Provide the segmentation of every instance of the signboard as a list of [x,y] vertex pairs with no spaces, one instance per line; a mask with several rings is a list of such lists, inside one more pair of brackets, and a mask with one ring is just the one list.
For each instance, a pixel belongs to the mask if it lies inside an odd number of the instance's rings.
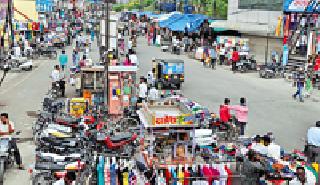
[[285,12],[310,12],[308,13],[316,12],[320,12],[320,0],[284,0],[284,4],[283,8]]
[[152,124],[155,125],[189,125],[194,123],[194,116],[189,114],[182,114],[184,115],[175,116],[169,115],[157,116],[153,116],[152,120]]
[[6,18],[7,9],[8,5],[8,0],[0,0],[0,20],[5,20]]
[[53,11],[53,7],[54,5],[53,0],[36,0],[36,11],[39,12],[49,12]]

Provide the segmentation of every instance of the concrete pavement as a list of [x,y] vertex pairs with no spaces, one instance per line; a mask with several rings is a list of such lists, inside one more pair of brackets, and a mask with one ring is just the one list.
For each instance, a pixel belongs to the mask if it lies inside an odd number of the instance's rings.
[[185,82],[182,88],[183,94],[209,108],[211,111],[218,112],[219,105],[222,104],[225,97],[231,98],[231,104],[239,104],[240,97],[246,97],[249,108],[249,122],[247,128],[247,135],[260,134],[265,134],[270,131],[274,133],[277,142],[287,150],[298,149],[302,149],[305,143],[300,139],[306,136],[306,132],[309,127],[315,125],[315,122],[320,119],[320,104],[309,99],[302,103],[293,100],[291,96],[295,91],[293,87],[283,79],[263,79],[259,78],[257,73],[241,74],[234,74],[230,71],[218,66],[217,70],[213,70],[208,68],[204,68],[200,62],[189,58],[184,55],[173,55],[169,53],[160,52],[160,48],[152,46],[147,46],[146,38],[138,38],[137,54],[140,61],[140,66],[139,75],[145,75],[150,71],[152,66],[151,61],[152,57],[168,59],[183,59],[185,62]]
[[[51,80],[49,77],[53,69],[54,65],[58,64],[58,60],[40,60],[35,61],[36,67],[32,72],[9,73],[0,89],[0,105],[3,104],[6,106],[0,106],[0,112],[8,112],[11,120],[15,122],[15,131],[22,130],[21,138],[32,138],[32,124],[34,119],[27,116],[26,111],[33,111],[40,110],[43,98],[50,88],[51,84]],[[24,165],[25,165],[26,170],[9,169],[5,175],[5,185],[20,185],[30,184],[30,176],[27,171],[34,162],[35,157],[34,152],[35,147],[32,141],[18,144]],[[99,60],[99,52],[95,41],[89,54],[94,61]],[[66,96],[73,97],[75,93],[74,88],[67,84],[66,88]],[[72,62],[72,51],[73,47],[67,47],[66,50],[69,60],[70,65]]]

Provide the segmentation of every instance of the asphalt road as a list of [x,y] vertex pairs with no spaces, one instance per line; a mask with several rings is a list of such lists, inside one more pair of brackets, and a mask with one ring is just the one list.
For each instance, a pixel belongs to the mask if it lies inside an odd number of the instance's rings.
[[295,91],[291,84],[282,79],[264,79],[258,78],[258,73],[240,74],[239,73],[233,74],[228,68],[219,66],[216,71],[208,68],[204,68],[200,62],[189,58],[185,55],[173,55],[167,52],[161,52],[160,49],[154,46],[147,46],[146,39],[141,37],[138,41],[137,54],[140,61],[140,68],[139,75],[146,75],[151,69],[151,63],[152,57],[167,59],[183,59],[185,62],[185,82],[182,88],[182,93],[187,97],[192,99],[209,108],[211,111],[218,112],[219,105],[223,103],[225,97],[231,98],[231,104],[239,104],[240,97],[246,97],[249,108],[249,119],[247,129],[247,135],[260,134],[265,134],[268,132],[273,132],[276,138],[276,142],[282,146],[287,150],[298,149],[303,149],[304,143],[301,139],[305,137],[307,129],[314,124],[319,119],[320,111],[320,104],[313,99],[319,100],[320,91],[314,92],[314,97],[302,103],[293,100],[291,96]]
[[[159,47],[147,46],[145,38],[139,38],[137,52],[140,62],[140,66],[139,75],[146,75],[151,68],[151,61],[152,57],[169,59],[176,58],[185,60],[185,82],[182,88],[183,94],[207,107],[212,111],[217,112],[220,105],[225,97],[231,98],[232,104],[238,104],[239,97],[246,97],[248,101],[249,111],[249,123],[247,129],[247,135],[258,134],[264,134],[270,131],[274,133],[276,138],[276,142],[283,146],[287,151],[295,148],[302,149],[304,144],[301,139],[305,136],[307,128],[314,124],[319,119],[320,107],[319,103],[312,100],[307,100],[303,103],[299,103],[291,98],[291,94],[296,90],[289,84],[282,79],[260,79],[257,74],[234,74],[224,67],[220,67],[216,70],[205,68],[197,61],[190,59],[183,55],[173,55],[161,52]],[[0,106],[0,112],[8,112],[11,118],[15,123],[16,130],[22,130],[21,137],[28,138],[32,137],[31,127],[33,119],[27,116],[26,111],[34,111],[41,108],[41,102],[45,94],[49,89],[51,83],[49,77],[52,70],[57,61],[40,60],[35,62],[37,66],[32,72],[12,73],[9,74],[0,90]],[[26,170],[22,170],[10,169],[5,175],[5,185],[28,184],[30,182],[27,170],[34,161],[34,146],[31,141],[23,143],[18,143]],[[99,56],[97,47],[94,45],[91,54],[94,61],[98,60]],[[68,47],[66,50],[71,61],[72,47]],[[67,95],[72,96],[73,92],[73,88],[68,88]],[[314,98],[319,100],[319,95]]]
[[[41,104],[42,99],[46,92],[48,91],[50,82],[49,75],[51,73],[53,62],[46,60],[38,60],[34,62],[36,66],[33,71],[17,73],[18,72],[9,73],[0,89],[0,103],[4,105],[0,107],[0,112],[5,112],[9,113],[9,117],[15,124],[15,131],[21,131],[21,135],[18,137],[25,138],[32,138],[32,126],[33,118],[27,117],[26,111],[34,111],[39,109]],[[9,185],[13,185],[18,183],[16,182],[21,182],[21,184],[28,184],[29,175],[27,171],[34,158],[34,146],[32,142],[28,141],[29,142],[19,143],[18,145],[26,170],[18,170],[15,168],[8,170],[5,175],[5,180],[4,184]]]

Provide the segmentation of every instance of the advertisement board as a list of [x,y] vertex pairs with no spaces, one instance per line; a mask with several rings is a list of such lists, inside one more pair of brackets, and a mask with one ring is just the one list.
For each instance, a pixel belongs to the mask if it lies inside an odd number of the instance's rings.
[[36,0],[36,8],[37,12],[49,12],[53,11],[53,7],[54,5],[53,0]]
[[0,0],[0,20],[5,20],[6,18],[8,4],[8,0]]
[[155,125],[187,125],[194,124],[194,116],[190,114],[183,114],[181,115],[177,115],[179,116],[173,115],[153,116],[152,124]]
[[283,10],[286,12],[310,12],[308,13],[316,12],[320,12],[320,0],[284,0],[283,6]]

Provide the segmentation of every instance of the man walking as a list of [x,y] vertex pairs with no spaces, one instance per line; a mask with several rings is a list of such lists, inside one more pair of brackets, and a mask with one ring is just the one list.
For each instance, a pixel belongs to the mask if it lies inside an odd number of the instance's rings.
[[65,50],[62,50],[62,52],[59,57],[59,61],[61,69],[62,69],[63,71],[66,66],[68,62],[68,57],[65,52]]
[[239,54],[237,50],[236,52],[236,48],[234,48],[232,54],[232,71],[235,72],[236,71],[237,63],[239,60]]
[[[299,101],[302,102],[303,102],[303,98],[302,93],[304,84],[303,80],[298,78],[296,84],[297,89],[296,93],[292,95],[292,96],[295,100],[298,95],[299,97]],[[299,71],[299,72],[298,76],[303,75],[303,72],[301,68]]]
[[216,47],[214,44],[213,48],[210,49],[210,53],[211,63],[211,68],[214,69],[215,69],[216,62],[217,56]]
[[147,94],[148,90],[145,78],[141,77],[143,78],[140,78],[139,91],[139,95],[137,103],[141,103],[145,101]]

